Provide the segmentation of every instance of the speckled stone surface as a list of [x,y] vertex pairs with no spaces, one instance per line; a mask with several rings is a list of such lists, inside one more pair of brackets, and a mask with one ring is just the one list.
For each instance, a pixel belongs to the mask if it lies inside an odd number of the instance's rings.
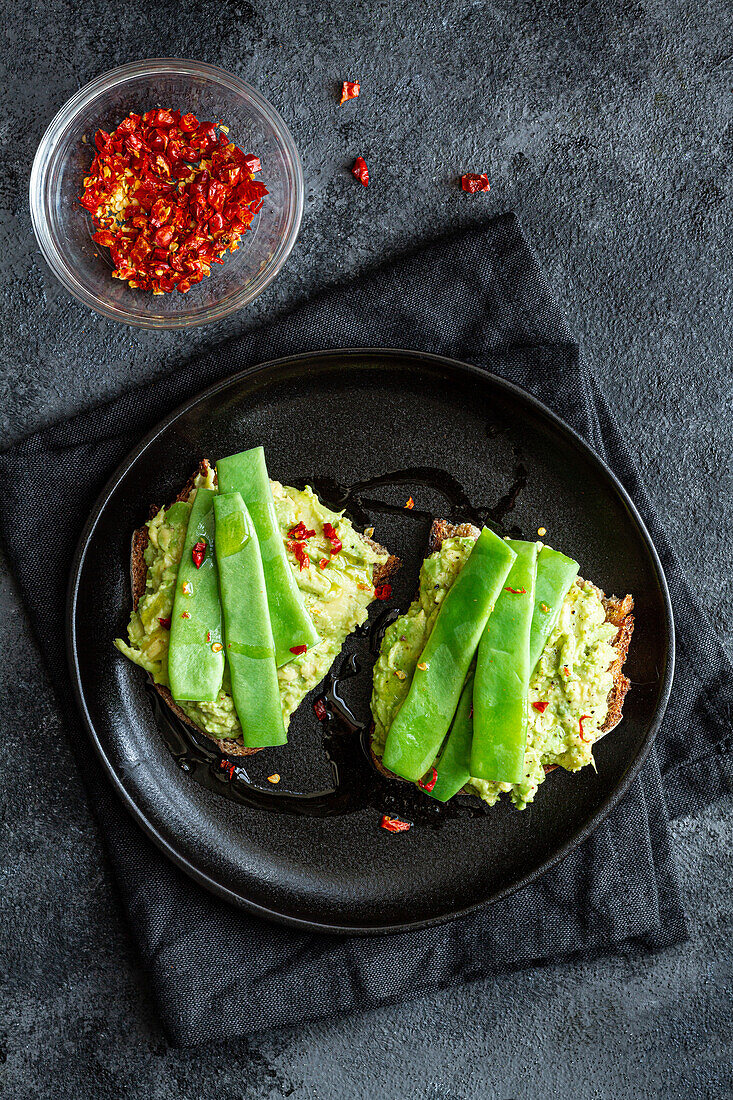
[[[731,576],[733,553],[731,294],[731,41],[733,10],[725,1],[654,0],[576,5],[445,1],[441,6],[395,0],[282,3],[110,3],[18,5],[4,1],[2,58],[5,99],[0,176],[2,348],[0,419],[3,443],[164,372],[190,356],[428,237],[506,208],[517,211],[590,362],[629,427],[629,437],[688,567],[705,578],[714,627],[733,646]],[[8,573],[0,582],[0,608],[6,641],[1,710],[0,783],[14,787],[13,810],[1,795],[0,1095],[16,1098],[91,1096],[97,1098],[299,1097],[509,1098],[726,1097],[732,1095],[730,851],[733,839],[733,807],[719,803],[699,819],[677,821],[672,830],[691,927],[691,942],[653,957],[627,955],[533,970],[373,1014],[185,1051],[170,1050],[160,1032],[54,707]],[[302,236],[280,278],[251,309],[221,325],[185,335],[155,335],[112,325],[78,306],[53,279],[34,245],[26,199],[31,158],[46,124],[69,95],[97,73],[122,62],[154,54],[198,57],[233,70],[255,85],[281,110],[301,150],[307,180]],[[455,183],[462,171],[488,171],[491,194],[466,197]],[[339,110],[336,89],[343,78],[362,78],[362,97]],[[366,191],[345,171],[359,152],[368,159],[372,183]]]

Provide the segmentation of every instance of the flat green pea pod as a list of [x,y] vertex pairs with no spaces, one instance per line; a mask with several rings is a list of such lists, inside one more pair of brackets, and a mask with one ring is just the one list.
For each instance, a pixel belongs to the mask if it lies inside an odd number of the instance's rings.
[[538,554],[533,616],[530,637],[530,672],[533,672],[548,640],[557,622],[564,599],[578,575],[579,565],[576,561],[545,545]]
[[[198,488],[192,506],[184,505],[190,510],[176,582],[173,608],[171,613],[168,664],[170,689],[174,699],[184,701],[215,701],[221,688],[224,666],[221,607],[213,544],[214,540],[214,521],[213,504],[216,493],[210,489]],[[181,509],[177,503],[165,514],[172,522],[179,514],[171,515],[173,508]]]
[[251,516],[257,533],[264,572],[272,631],[275,643],[277,666],[281,666],[293,660],[297,652],[303,652],[302,647],[310,648],[318,643],[319,639],[286,555],[282,533],[278,524],[263,448],[258,447],[221,459],[216,465],[218,484],[221,493],[239,492]]
[[437,778],[432,788],[424,787],[430,796],[442,802],[448,801],[462,789],[471,777],[470,768],[470,761],[473,732],[473,688],[474,676],[470,674],[462,691],[451,728],[436,765]]
[[516,559],[479,644],[473,695],[473,738],[471,756],[471,775],[476,778],[507,783],[520,782],[523,777],[527,730],[527,699],[530,674],[530,639],[538,552],[537,543],[510,540],[508,544],[516,554]]
[[283,719],[264,574],[256,531],[251,518],[239,492],[215,496],[215,546],[225,630],[226,653],[235,708],[240,721],[245,746],[255,748],[285,744],[287,740]]
[[487,528],[483,528],[465,564],[445,597],[417,666],[409,691],[387,734],[383,763],[393,773],[411,781],[418,781],[432,764],[451,724],[469,668],[485,626],[516,556],[511,547]]

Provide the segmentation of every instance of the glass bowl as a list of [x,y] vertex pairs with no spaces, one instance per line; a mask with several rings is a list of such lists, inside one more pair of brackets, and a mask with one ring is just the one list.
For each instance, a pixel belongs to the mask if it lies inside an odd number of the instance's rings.
[[[293,247],[299,231],[303,205],[303,171],[294,141],[281,117],[256,90],[232,74],[201,62],[173,59],[151,59],[127,64],[97,77],[68,100],[50,124],[37,150],[30,179],[30,208],[35,235],[52,272],[77,299],[111,319],[154,329],[180,329],[217,321],[249,304],[274,279]],[[213,267],[212,274],[184,295],[175,292],[157,296],[148,291],[135,290],[111,275],[113,265],[107,249],[93,242],[90,217],[78,202],[95,152],[94,133],[100,128],[111,131],[132,111],[140,113],[162,106],[196,114],[200,120],[222,121],[230,127],[231,141],[260,157],[263,170],[255,177],[266,184],[269,194],[235,253],[227,254],[223,265]]]

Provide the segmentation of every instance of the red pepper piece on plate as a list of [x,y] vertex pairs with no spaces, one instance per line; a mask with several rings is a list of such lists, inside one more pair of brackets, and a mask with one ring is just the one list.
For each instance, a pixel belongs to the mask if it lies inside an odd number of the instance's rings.
[[362,156],[358,156],[355,161],[351,170],[353,175],[366,187],[369,185],[369,172],[367,164]]
[[463,190],[469,193],[486,192],[490,191],[490,182],[486,173],[480,174],[464,174],[461,178],[461,185]]

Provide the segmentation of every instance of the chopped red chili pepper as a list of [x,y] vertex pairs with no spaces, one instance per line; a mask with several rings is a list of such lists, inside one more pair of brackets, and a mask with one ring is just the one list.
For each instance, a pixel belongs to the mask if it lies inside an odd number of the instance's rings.
[[381,600],[386,600],[390,598],[392,593],[392,586],[387,583],[375,587],[375,598]]
[[343,544],[331,522],[325,522],[323,526],[323,532],[325,537],[331,544],[330,552],[332,556],[337,554],[341,551]]
[[323,570],[327,567],[329,563],[329,559],[325,558],[321,558],[318,564],[319,568]]
[[80,204],[92,215],[93,238],[97,244],[109,248],[114,265],[113,277],[127,281],[131,287],[161,294],[177,290],[184,294],[211,273],[212,263],[222,263],[226,251],[235,251],[267,194],[267,188],[252,176],[262,168],[255,154],[246,154],[228,139],[226,126],[219,133],[214,122],[199,122],[195,115],[161,108],[127,116],[111,134],[99,129],[95,135],[96,154],[85,182]]
[[196,543],[192,549],[192,559],[194,564],[197,569],[200,569],[205,558],[206,550],[206,542],[202,540]]
[[353,175],[366,187],[369,185],[369,171],[366,162],[362,156],[358,156],[351,170]]
[[313,709],[319,721],[324,721],[327,717],[328,714],[326,706],[323,699],[318,699],[313,705]]
[[304,644],[290,647],[290,652],[296,655],[300,655],[306,652],[308,647]]
[[383,829],[393,833],[408,831],[411,827],[411,823],[406,822],[394,817],[389,816],[385,814],[382,817],[380,824]]
[[290,529],[288,533],[288,539],[297,540],[303,541],[315,535],[315,530],[307,529],[304,522],[300,521],[297,525]]
[[299,570],[301,571],[305,568],[309,568],[310,561],[303,542],[291,540],[286,544],[294,555],[299,565]]
[[354,82],[344,81],[342,85],[342,91],[340,103],[339,105],[342,105],[350,99],[358,97],[360,93],[360,82]]
[[514,589],[507,586],[505,590],[513,594],[526,594],[526,590],[524,587],[520,589]]
[[537,702],[532,702],[532,707],[542,714],[545,710],[548,707],[549,703],[548,701],[539,701]]
[[470,193],[481,192],[488,192],[490,189],[490,183],[486,172],[481,174],[464,174],[461,178],[461,185],[463,190]]
[[171,625],[171,618],[164,618],[158,617],[158,621],[162,627],[166,629],[170,629]]
[[433,766],[431,769],[430,778],[426,781],[422,779],[418,782],[418,786],[428,792],[432,791],[436,784],[438,776],[437,769]]
[[414,499],[410,496],[404,506],[405,509],[409,510],[413,509],[415,504]]
[[225,759],[220,760],[220,769],[225,770],[228,772],[229,779],[231,780],[236,770],[236,765]]
[[590,739],[585,737],[584,729],[583,724],[584,720],[590,720],[591,716],[589,715],[582,715],[579,719],[579,733],[581,740],[587,743]]

